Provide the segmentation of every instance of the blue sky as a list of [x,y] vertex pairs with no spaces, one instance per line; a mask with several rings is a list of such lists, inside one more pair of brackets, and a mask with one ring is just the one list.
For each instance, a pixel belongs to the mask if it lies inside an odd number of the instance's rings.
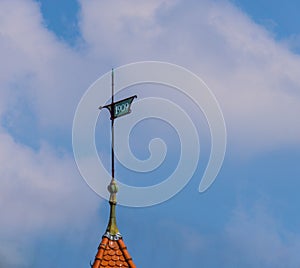
[[[108,212],[107,202],[95,194],[80,176],[73,157],[71,136],[74,113],[81,96],[96,79],[114,67],[137,61],[150,60],[166,61],[183,66],[201,77],[215,94],[223,111],[228,133],[227,150],[223,166],[215,182],[209,190],[203,193],[196,191],[208,160],[209,131],[203,115],[192,105],[175,94],[171,97],[189,111],[198,131],[203,152],[195,174],[187,186],[173,198],[159,205],[146,208],[118,207],[118,225],[129,251],[138,267],[221,267],[299,267],[300,232],[299,228],[300,144],[300,74],[300,38],[299,3],[278,1],[170,1],[164,0],[142,1],[99,1],[95,0],[65,1],[3,0],[0,4],[0,51],[1,55],[0,92],[0,165],[1,169],[0,192],[1,219],[0,224],[0,267],[86,267],[93,258],[107,224]],[[167,125],[149,120],[136,128],[131,143],[134,152],[143,159],[148,156],[147,146],[150,139],[158,136],[167,141],[169,151],[164,166],[148,175],[131,172],[117,163],[117,174],[122,181],[134,184],[143,179],[150,184],[166,177],[177,164],[179,147],[174,131]],[[104,113],[97,124],[97,148],[103,155],[103,162],[109,167],[109,122]],[[124,96],[136,92],[142,99],[160,91],[133,87],[124,92]]]

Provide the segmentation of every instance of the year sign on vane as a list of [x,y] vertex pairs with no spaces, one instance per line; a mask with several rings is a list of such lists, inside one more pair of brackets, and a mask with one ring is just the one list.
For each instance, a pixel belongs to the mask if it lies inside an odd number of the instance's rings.
[[102,108],[106,108],[110,111],[112,119],[114,119],[130,113],[131,112],[130,108],[133,101],[133,99],[137,97],[135,94],[134,96],[132,96],[114,103],[101,107]]

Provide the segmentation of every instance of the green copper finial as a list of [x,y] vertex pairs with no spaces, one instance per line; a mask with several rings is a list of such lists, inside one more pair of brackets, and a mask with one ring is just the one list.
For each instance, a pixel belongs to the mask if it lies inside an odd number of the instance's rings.
[[109,184],[107,188],[110,193],[110,201],[109,199],[110,207],[110,216],[109,221],[106,232],[113,236],[118,235],[119,235],[119,231],[116,222],[116,206],[117,202],[116,195],[118,191],[118,187],[116,182],[113,178],[110,184]]

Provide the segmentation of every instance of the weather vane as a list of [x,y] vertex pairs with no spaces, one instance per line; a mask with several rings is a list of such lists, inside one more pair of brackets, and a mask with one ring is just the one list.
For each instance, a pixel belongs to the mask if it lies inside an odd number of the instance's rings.
[[111,195],[110,198],[110,202],[116,203],[116,192],[119,190],[115,181],[115,169],[114,142],[114,121],[115,119],[128,114],[131,112],[130,108],[133,101],[133,100],[138,97],[136,95],[114,102],[114,69],[112,69],[111,76],[112,80],[111,89],[111,103],[107,105],[98,107],[100,110],[104,108],[108,109],[110,113],[111,117],[110,116],[111,122],[111,181],[109,187],[108,185],[108,189]]
[[89,263],[92,268],[112,267],[123,267],[136,268],[135,264],[130,256],[124,243],[121,235],[118,229],[116,221],[116,212],[115,212],[117,201],[116,195],[118,191],[118,187],[115,180],[114,153],[114,121],[115,119],[128,114],[132,111],[130,109],[133,99],[137,97],[136,95],[114,102],[114,71],[112,68],[112,80],[111,103],[107,105],[98,107],[100,110],[106,107],[109,111],[111,116],[111,138],[112,136],[111,145],[111,181],[108,186],[108,190],[110,194],[109,205],[110,203],[110,215],[108,225],[105,233],[100,244],[93,264]]

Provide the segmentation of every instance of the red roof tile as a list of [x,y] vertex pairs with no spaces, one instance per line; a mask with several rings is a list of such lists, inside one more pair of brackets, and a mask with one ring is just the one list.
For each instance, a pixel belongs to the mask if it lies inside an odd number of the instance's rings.
[[96,255],[94,263],[91,268],[107,268],[105,267],[112,268],[123,267],[136,268],[135,264],[133,263],[132,259],[129,254],[122,238],[120,238],[117,240],[111,240],[103,235],[103,238],[98,248],[98,251]]

